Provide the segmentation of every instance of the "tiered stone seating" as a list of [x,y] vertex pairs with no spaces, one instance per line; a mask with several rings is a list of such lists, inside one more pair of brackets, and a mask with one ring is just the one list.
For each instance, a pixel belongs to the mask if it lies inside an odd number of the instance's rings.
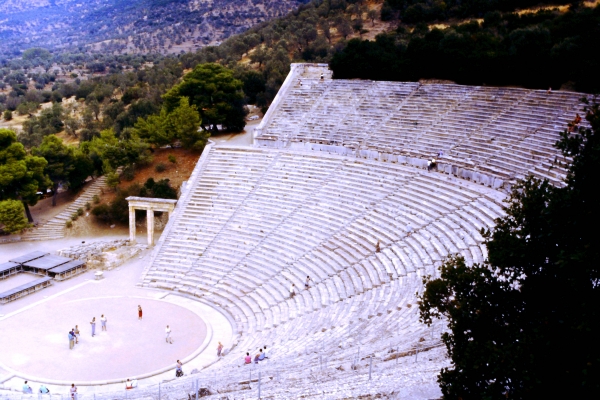
[[[473,87],[447,84],[430,84],[319,79],[319,70],[327,77],[330,72],[326,66],[297,64],[289,74],[290,87],[260,129],[256,142],[258,146],[269,147],[317,150],[378,159],[385,155],[405,155],[426,159],[443,152],[444,156],[440,161],[509,182],[530,174],[547,179],[560,186],[566,170],[552,165],[558,153],[553,146],[577,112],[584,115],[579,93],[555,91],[551,92],[513,88]],[[294,145],[298,142],[311,142],[319,145],[310,147]]]
[[[282,373],[300,378],[297,388],[276,394],[281,387],[273,387],[273,396],[300,396],[307,387],[307,365],[314,365],[315,357],[326,358],[328,365],[347,365],[358,358],[357,349],[377,358],[376,365],[383,366],[390,348],[409,350],[419,343],[431,347],[439,346],[439,340],[419,320],[417,294],[423,290],[423,277],[438,275],[438,268],[450,254],[461,254],[468,263],[482,263],[488,258],[480,228],[490,229],[504,213],[502,204],[507,194],[480,184],[485,179],[473,177],[478,173],[509,180],[531,173],[559,184],[565,168],[548,169],[558,152],[552,146],[576,112],[583,113],[578,94],[507,88],[469,87],[456,85],[332,80],[325,66],[295,65],[261,127],[254,148],[213,147],[205,156],[201,169],[180,205],[141,284],[179,291],[224,312],[234,324],[235,340],[227,355],[210,368],[233,384],[227,391],[236,392],[242,355],[267,345],[278,360],[286,360]],[[440,172],[425,170],[425,160],[441,151]],[[431,381],[445,360],[442,354],[435,367],[428,367]],[[326,386],[347,385],[339,373]],[[311,276],[310,288],[304,289],[305,277]],[[294,284],[297,295],[290,297],[290,285]],[[454,169],[468,170],[470,174],[453,173]],[[397,372],[407,375],[400,362]],[[365,375],[353,375],[358,383]]]
[[[501,203],[504,195],[489,188],[443,174],[397,164],[346,157],[280,150],[217,147],[211,149],[195,187],[190,189],[187,207],[179,211],[151,267],[143,278],[143,285],[169,288],[192,296],[227,313],[235,323],[236,338],[234,351],[241,354],[267,344],[277,349],[278,357],[293,357],[317,346],[335,350],[335,355],[327,353],[332,360],[350,359],[353,348],[338,347],[356,337],[367,350],[401,337],[403,345],[418,342],[428,331],[419,321],[415,293],[422,290],[422,277],[437,274],[436,269],[448,254],[461,254],[470,262],[483,262],[486,256],[478,229],[494,226],[493,220],[503,214]],[[240,361],[238,354],[223,359],[217,368],[236,368]],[[288,290],[293,282],[299,292],[291,299]],[[311,288],[304,291],[305,276],[312,277]]]

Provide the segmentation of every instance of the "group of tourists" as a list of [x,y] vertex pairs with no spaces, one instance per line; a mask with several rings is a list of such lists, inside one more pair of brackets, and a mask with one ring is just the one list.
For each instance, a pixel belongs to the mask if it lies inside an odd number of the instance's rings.
[[[254,363],[257,364],[261,361],[265,360],[269,358],[267,347],[265,344],[263,351],[263,348],[259,349],[258,353],[254,356]],[[244,358],[244,364],[252,364],[252,358],[249,353],[250,352],[247,352],[245,357]]]
[[[28,381],[24,381],[24,386],[23,384],[22,390],[24,394],[33,394],[33,390],[29,384],[28,385]],[[72,383],[70,390],[70,395],[72,400],[75,400],[77,396],[77,388],[74,383],[73,385]],[[43,384],[41,384],[38,391],[39,394],[50,394],[50,390]]]
[[[70,330],[68,334],[69,346],[70,349],[73,349],[75,345],[79,343],[80,332],[77,324],[75,327]],[[101,331],[107,331],[107,318],[103,313],[100,318],[101,326]],[[97,318],[93,317],[90,323],[91,327],[91,336],[94,337],[96,336],[96,319]]]

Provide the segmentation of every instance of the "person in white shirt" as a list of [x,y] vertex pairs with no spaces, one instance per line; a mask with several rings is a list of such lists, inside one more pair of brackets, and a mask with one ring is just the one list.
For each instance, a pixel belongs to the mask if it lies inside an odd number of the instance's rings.
[[269,352],[266,345],[264,347],[264,352],[263,350],[264,356],[264,358],[267,359],[269,358]]
[[172,344],[173,342],[171,336],[170,338],[171,333],[171,329],[170,329],[169,325],[167,325],[165,330],[166,336],[166,342]]
[[102,313],[101,318],[101,330],[103,331],[107,331],[107,325],[106,327],[107,319]]
[[294,297],[296,293],[295,292],[295,286],[293,283],[290,288],[290,298],[293,298]]

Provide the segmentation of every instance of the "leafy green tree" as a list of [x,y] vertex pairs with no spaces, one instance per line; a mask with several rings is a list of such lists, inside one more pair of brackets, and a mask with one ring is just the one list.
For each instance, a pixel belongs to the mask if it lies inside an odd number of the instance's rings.
[[50,182],[44,172],[47,162],[44,158],[27,155],[26,151],[21,143],[17,142],[17,138],[15,132],[5,129],[0,129],[0,201],[7,200],[19,200],[23,203],[27,217],[29,222],[34,222],[28,207],[36,204],[38,200],[37,193],[39,189],[46,188]]
[[[91,172],[89,168],[80,172],[75,171],[76,165],[90,165],[83,163],[76,163],[77,157],[74,147],[65,145],[61,139],[54,135],[49,135],[44,138],[40,146],[32,149],[32,153],[37,156],[45,158],[48,163],[45,168],[45,172],[52,182],[52,189],[53,193],[52,206],[56,206],[56,200],[59,186],[64,184],[68,186],[72,184],[77,187],[81,186],[89,174],[81,176],[87,172]],[[76,183],[75,179],[80,179]]]
[[90,141],[81,143],[81,148],[84,154],[88,156],[94,163],[94,168],[100,173],[104,174],[114,172],[120,167],[126,167],[131,166],[135,163],[145,163],[150,159],[149,145],[143,141],[135,134],[128,138],[118,138],[112,129],[108,129],[101,132],[99,137],[95,137]]
[[42,48],[32,48],[25,50],[22,55],[23,60],[31,60],[37,58],[48,60],[52,58],[52,57],[51,53],[47,50]]
[[435,318],[447,317],[449,330],[442,337],[452,360],[452,367],[442,369],[439,380],[445,399],[495,399],[600,398],[600,346],[598,342],[600,331],[600,232],[597,227],[600,222],[597,194],[600,181],[597,171],[600,164],[600,114],[598,105],[592,105],[586,116],[593,129],[577,128],[575,133],[564,132],[557,146],[565,155],[573,159],[563,188],[553,187],[546,181],[530,178],[516,185],[506,208],[507,217],[497,219],[495,228],[484,233],[489,256],[485,263],[468,266],[462,257],[450,257],[442,267],[440,277],[427,282],[420,307],[422,321],[429,323]]
[[19,232],[28,227],[29,225],[24,212],[25,211],[23,203],[17,200],[5,200],[0,202],[0,228],[6,233],[12,233]]
[[159,115],[152,115],[145,119],[139,118],[134,128],[134,133],[140,137],[147,139],[149,143],[159,146],[165,145],[171,143],[177,139],[181,140],[183,147],[187,148],[191,148],[199,150],[203,149],[210,135],[209,131],[200,131],[200,118],[195,105],[190,105],[187,97],[183,97],[179,99],[179,106],[174,108],[169,114],[164,107]]
[[190,105],[187,97],[182,97],[179,102],[179,106],[172,111],[168,116],[167,121],[167,132],[170,132],[170,135],[181,140],[182,146],[189,149],[202,150],[205,146],[210,135],[210,131],[200,130],[201,120],[195,105]]
[[80,189],[84,184],[87,178],[93,175],[94,171],[94,165],[92,160],[79,149],[75,148],[74,147],[73,152],[72,164],[74,168],[71,171],[68,176],[69,186],[71,189],[76,191]]
[[167,123],[168,115],[164,107],[158,115],[151,115],[144,119],[140,117],[134,126],[134,132],[140,137],[155,145],[159,147],[173,142],[174,139],[173,132],[167,129]]
[[239,80],[234,78],[232,71],[218,64],[212,63],[198,64],[193,71],[184,76],[182,82],[176,85],[163,96],[165,109],[169,113],[179,106],[181,97],[188,97],[191,103],[199,110],[203,130],[217,131],[217,125],[222,125],[233,131],[242,131],[245,125],[245,117],[247,113],[244,104],[243,83]]
[[27,115],[32,116],[37,110],[39,106],[39,104],[34,102],[22,102],[17,108],[17,112],[21,115]]

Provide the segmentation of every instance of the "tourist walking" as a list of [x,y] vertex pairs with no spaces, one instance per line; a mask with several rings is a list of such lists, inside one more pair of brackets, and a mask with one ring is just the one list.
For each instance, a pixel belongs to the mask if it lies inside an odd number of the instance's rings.
[[72,330],[68,332],[69,345],[69,349],[73,349],[75,344],[75,338],[73,330]]
[[96,336],[95,335],[96,320],[94,316],[91,322],[90,321],[92,333],[92,337]]
[[219,357],[221,356],[222,348],[223,350],[223,345],[219,340],[217,348],[217,356]]
[[294,297],[296,293],[295,292],[295,284],[292,284],[290,288],[290,298],[293,298]]
[[101,330],[103,331],[107,331],[107,325],[106,327],[107,322],[107,318],[106,318],[103,313],[101,316]]
[[173,343],[172,339],[170,335],[171,335],[171,329],[168,324],[165,330],[166,336],[165,336],[167,344],[168,343]]
[[70,389],[71,399],[74,400],[77,398],[77,388],[73,382]]
[[138,320],[142,320],[142,314],[143,314],[141,305],[138,305]]
[[305,283],[305,288],[306,290],[310,288],[310,284],[311,280],[310,276],[307,276]]
[[78,344],[78,339],[80,335],[80,332],[78,328],[78,325],[76,325],[74,330],[75,338],[75,344]]

